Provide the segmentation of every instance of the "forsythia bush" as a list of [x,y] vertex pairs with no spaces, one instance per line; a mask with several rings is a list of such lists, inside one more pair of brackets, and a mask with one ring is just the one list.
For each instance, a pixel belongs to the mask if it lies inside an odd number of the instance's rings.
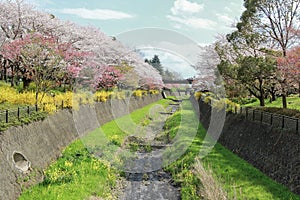
[[0,103],[9,102],[14,102],[15,100],[16,94],[17,96],[17,91],[14,89],[10,87],[6,86],[2,86],[1,88]]
[[125,99],[126,96],[124,91],[97,91],[95,94],[95,99],[96,101],[105,102],[109,99],[111,98],[116,99]]
[[[68,108],[78,109],[80,104],[87,104],[92,105],[95,101],[106,102],[109,98],[121,99],[125,99],[126,95],[124,91],[98,91],[94,94],[89,92],[81,92],[75,93],[68,91],[68,92],[56,94],[57,95],[52,95],[44,93],[39,94],[39,98],[38,107],[43,109],[48,112],[51,113],[57,110],[57,109]],[[4,103],[6,102],[17,105],[35,105],[36,101],[36,96],[35,92],[27,91],[29,92],[18,93],[16,89],[8,86],[1,86],[0,89],[1,93],[0,98],[0,103]],[[139,97],[146,96],[148,93],[148,91],[140,90],[135,90],[132,95]],[[159,94],[159,90],[150,90],[150,94]]]
[[235,109],[239,109],[240,107],[240,105],[233,102],[226,98],[225,98],[218,100],[214,100],[212,106],[218,109],[218,110],[222,110],[222,109],[226,108],[226,112],[235,112]]
[[118,99],[125,99],[126,97],[125,92],[123,91],[116,91],[118,92],[113,92],[111,96],[111,98]]
[[133,96],[140,97],[142,97],[143,93],[142,94],[142,90],[136,90],[133,92]]
[[199,100],[202,96],[202,92],[195,92],[194,97],[197,99],[195,100]]
[[226,112],[235,112],[235,109],[240,109],[240,105],[226,98],[218,99],[213,98],[216,96],[213,93],[209,92],[204,93],[200,92],[196,92],[194,95],[194,96],[197,100],[202,99],[205,103],[209,103],[212,102],[212,105],[213,107],[219,109],[217,110],[221,110],[225,108],[226,108]]
[[150,90],[150,92],[149,90],[150,94],[159,94],[161,92],[158,90]]
[[147,91],[143,90],[136,90],[133,92],[133,96],[134,96],[138,97],[147,96],[148,92],[147,94]]
[[208,103],[212,102],[213,98],[210,96],[205,96],[204,98],[204,102],[207,103]]
[[101,102],[105,102],[110,98],[113,93],[112,91],[97,91],[95,94],[95,98],[96,100]]

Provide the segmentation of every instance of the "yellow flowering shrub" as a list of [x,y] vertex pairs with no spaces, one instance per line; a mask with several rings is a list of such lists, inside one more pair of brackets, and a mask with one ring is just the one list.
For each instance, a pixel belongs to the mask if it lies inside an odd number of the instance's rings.
[[204,98],[204,102],[207,103],[208,103],[212,102],[213,98],[210,96],[205,96]]
[[[125,99],[126,96],[125,91],[98,91],[94,93],[86,92],[81,92],[75,93],[68,91],[64,93],[59,93],[55,95],[46,93],[40,93],[38,97],[38,107],[49,113],[52,113],[59,109],[68,108],[79,109],[79,105],[85,104],[92,105],[95,101],[106,102],[110,98],[121,99]],[[1,93],[0,98],[0,103],[8,102],[15,105],[36,105],[36,96],[35,92],[31,91],[27,91],[22,93],[18,93],[17,90],[9,86],[1,86],[0,89]],[[138,97],[147,96],[148,91],[142,90],[134,90],[133,95]],[[159,94],[159,90],[150,90],[150,94]]]
[[226,112],[235,112],[235,110],[240,108],[240,105],[236,103],[235,103],[230,100],[226,98],[217,99],[215,94],[214,94],[211,92],[206,92],[204,93],[200,92],[196,92],[194,95],[194,97],[198,100],[202,98],[205,103],[211,103],[211,105],[219,110],[226,108]]
[[11,88],[7,87],[1,87],[0,103],[9,102],[11,102],[16,92],[16,91]]
[[137,90],[133,91],[132,95],[138,97],[147,96],[148,95],[148,91],[144,90]]
[[105,102],[110,98],[113,93],[112,91],[97,91],[95,94],[95,99],[96,101]]
[[160,93],[160,91],[158,90],[150,90],[150,92],[149,90],[150,94],[155,94],[155,95]]
[[148,95],[148,91],[144,90],[142,90],[142,94],[143,96],[147,96]]
[[232,100],[226,99],[226,104],[227,106],[226,111],[229,112],[235,112],[236,108],[238,111],[240,109],[240,105],[236,103],[231,101]]
[[131,94],[134,96],[138,97],[142,97],[143,95],[143,94],[142,90],[136,90]]
[[194,97],[197,99],[195,100],[199,100],[201,98],[202,94],[202,92],[196,92],[194,95]]
[[52,113],[56,111],[57,109],[56,105],[54,104],[44,104],[43,107],[44,111],[49,112],[47,113]]
[[112,94],[112,98],[117,99],[121,100],[119,99],[125,99],[126,96],[124,91],[117,91]]
[[235,109],[239,109],[240,107],[240,105],[233,102],[226,98],[222,98],[224,99],[216,100],[211,101],[213,102],[212,105],[213,107],[219,109],[217,110],[221,110],[225,108],[226,110],[226,112],[235,112]]

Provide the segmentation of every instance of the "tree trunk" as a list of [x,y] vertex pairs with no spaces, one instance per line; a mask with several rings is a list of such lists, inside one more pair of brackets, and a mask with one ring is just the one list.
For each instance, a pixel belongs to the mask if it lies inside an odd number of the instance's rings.
[[286,93],[283,93],[282,96],[282,104],[283,108],[287,108],[287,97]]
[[298,92],[300,98],[300,82],[298,82]]
[[3,80],[4,76],[4,70],[5,66],[4,62],[1,62],[0,60],[0,70],[1,68],[0,75],[0,80]]
[[269,100],[274,101],[276,101],[276,92],[275,87],[271,87],[271,89],[269,89],[269,91],[271,95],[271,99]]
[[31,80],[26,78],[22,78],[23,84],[23,89],[24,89],[28,88],[31,81]]
[[3,79],[6,83],[7,81],[7,75],[6,62],[4,63],[3,72]]
[[263,95],[259,97],[260,105],[261,106],[265,106],[265,100]]
[[260,102],[260,106],[265,106],[265,92],[263,88],[263,81],[261,78],[259,81],[260,85],[259,86],[260,97],[259,98]]
[[14,74],[15,76],[14,72],[14,68],[15,67],[11,66],[11,87],[14,87],[15,83],[14,85]]
[[4,77],[5,77],[4,73],[5,75],[5,69],[4,67],[1,71],[1,75],[0,80],[5,80]]
[[272,101],[276,101],[276,94],[277,93],[273,92],[272,91],[271,96]]

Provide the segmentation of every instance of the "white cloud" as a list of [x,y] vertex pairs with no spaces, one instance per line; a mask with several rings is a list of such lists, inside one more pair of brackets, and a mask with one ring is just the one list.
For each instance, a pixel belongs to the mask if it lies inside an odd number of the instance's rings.
[[233,23],[233,19],[227,15],[226,14],[222,14],[218,13],[215,15],[218,17],[219,21],[223,22],[225,25],[231,25]]
[[187,0],[176,0],[173,5],[174,6],[170,9],[171,13],[171,14],[167,15],[166,18],[175,23],[173,27],[178,29],[182,29],[183,26],[185,26],[196,29],[202,29],[215,30],[215,27],[217,23],[212,20],[204,18],[199,15],[200,13],[204,8],[204,4],[201,4]]
[[175,22],[182,24],[184,24],[190,27],[197,29],[205,29],[214,30],[217,23],[214,21],[207,19],[196,17],[179,17],[175,16],[167,15],[167,18],[172,21]]
[[199,43],[197,44],[201,47],[205,47],[211,45],[211,43]]
[[197,13],[202,10],[203,10],[204,6],[203,4],[199,4],[195,2],[191,2],[187,0],[176,0],[174,3],[173,7],[171,9],[172,14],[175,15],[183,14],[184,13],[188,13],[192,14]]
[[85,19],[105,20],[116,19],[121,19],[132,18],[135,16],[122,12],[113,10],[105,9],[97,9],[91,10],[84,8],[64,8],[66,9],[62,9],[58,11],[65,14],[69,14],[78,16]]
[[229,13],[233,12],[234,11],[230,8],[226,6],[224,9],[225,11]]

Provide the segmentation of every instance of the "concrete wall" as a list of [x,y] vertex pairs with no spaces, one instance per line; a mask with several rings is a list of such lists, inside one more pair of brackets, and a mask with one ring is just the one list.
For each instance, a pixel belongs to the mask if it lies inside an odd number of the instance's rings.
[[30,162],[32,170],[43,169],[48,166],[51,162],[57,159],[63,149],[69,144],[81,135],[83,135],[105,123],[110,121],[117,117],[122,116],[137,109],[154,102],[162,98],[161,95],[148,95],[147,97],[139,98],[132,97],[126,100],[117,100],[109,101],[106,103],[97,103],[93,106],[83,105],[78,111],[62,110],[48,117],[43,121],[31,123],[31,124],[19,127],[12,127],[8,130],[0,134],[0,199],[11,200],[17,199],[21,192],[21,186],[17,180],[21,177],[27,176],[31,173],[30,170],[25,173],[16,168],[13,156],[16,152],[20,153]]
[[[276,181],[288,187],[292,191],[297,194],[300,194],[300,136],[292,132],[275,128],[270,125],[251,120],[247,120],[241,115],[227,114],[223,130],[219,140],[220,143],[228,149],[251,164]],[[194,101],[194,103],[198,103],[200,112],[200,120],[203,125],[207,129],[210,124],[211,107],[200,100],[199,102]],[[198,106],[194,104],[194,108]]]

